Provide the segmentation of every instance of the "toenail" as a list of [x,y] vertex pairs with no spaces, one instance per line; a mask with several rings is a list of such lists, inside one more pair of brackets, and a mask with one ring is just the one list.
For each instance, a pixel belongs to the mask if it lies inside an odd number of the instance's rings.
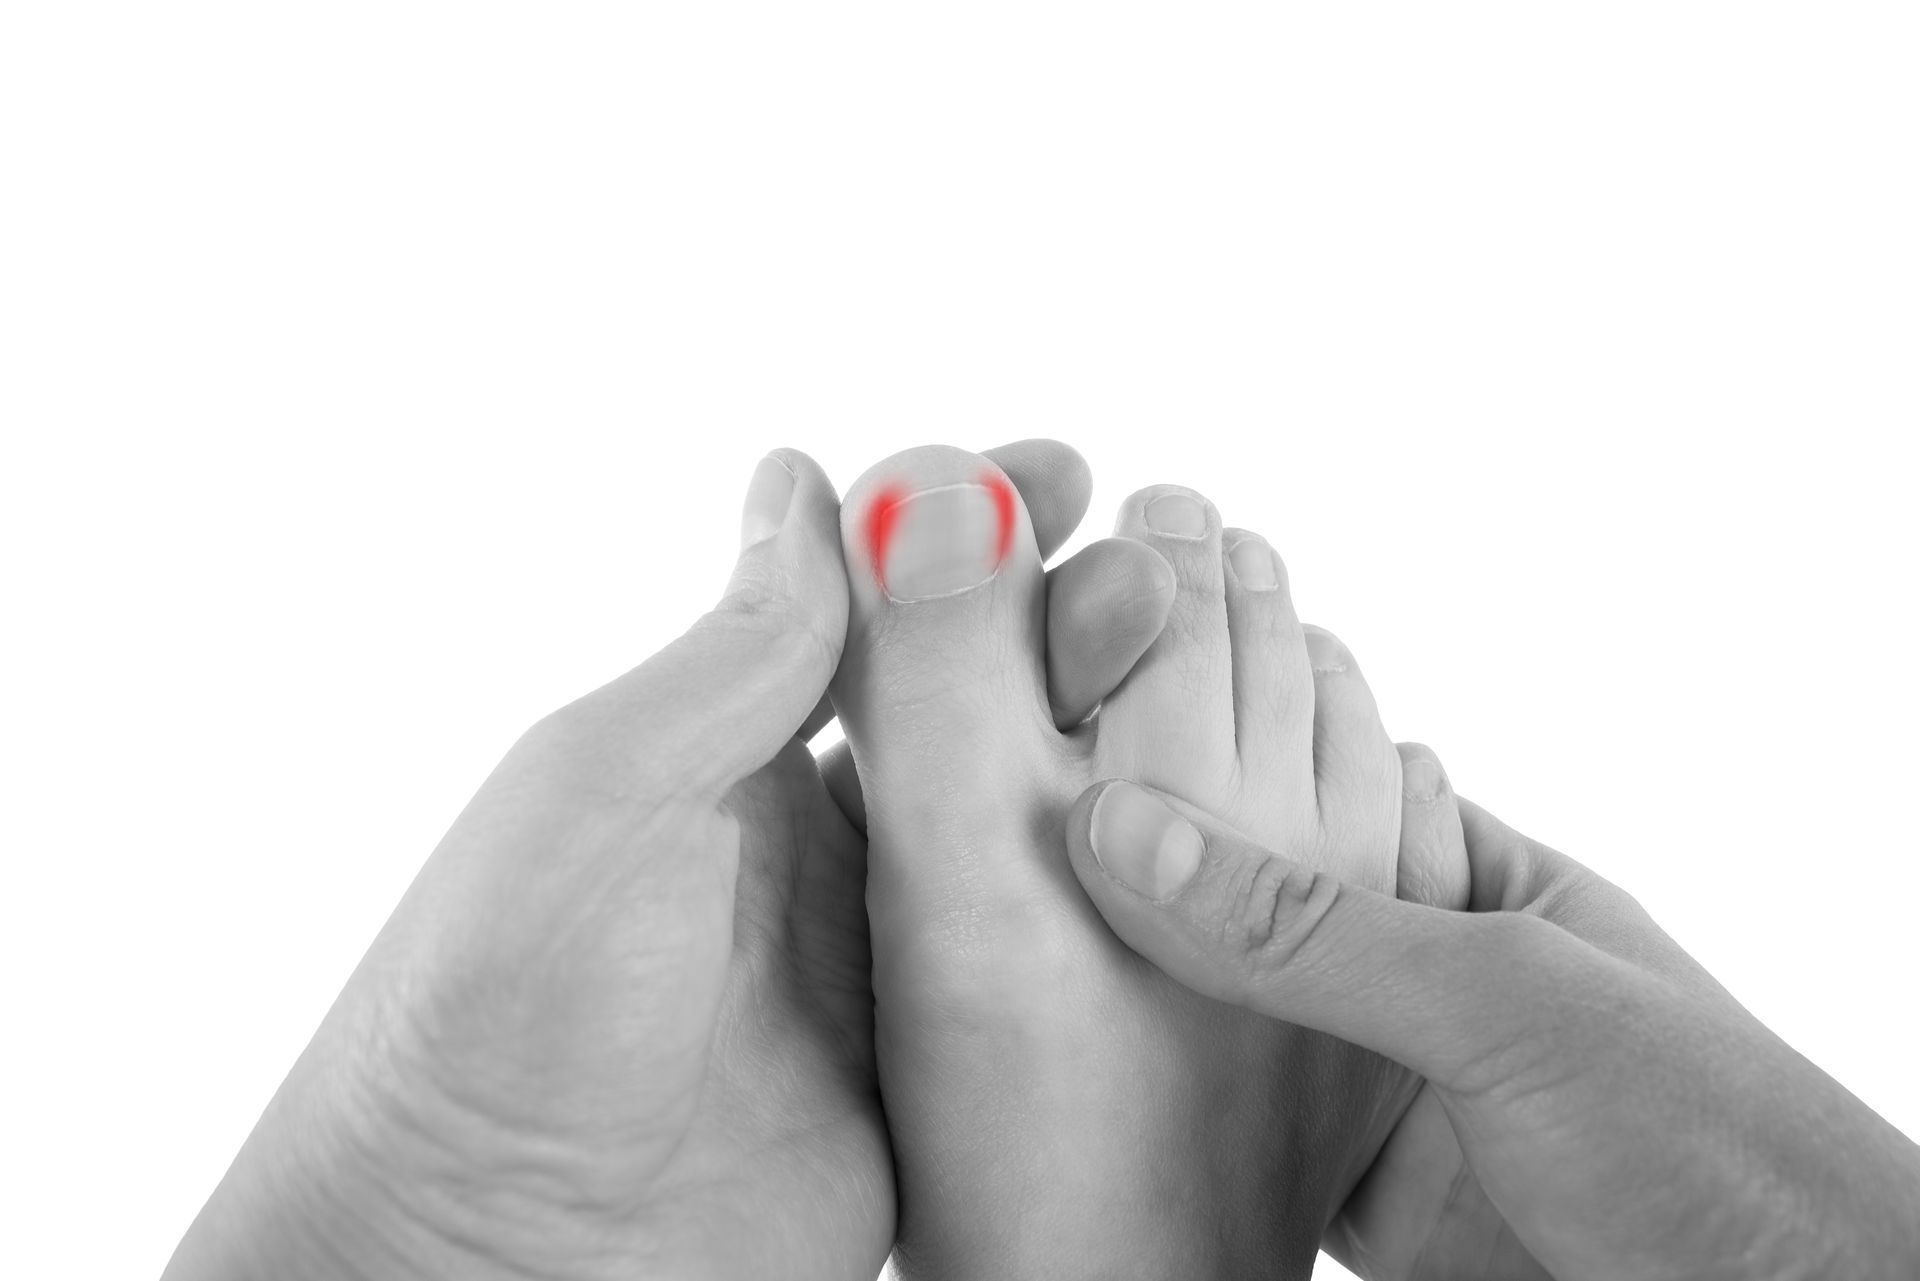
[[1116,782],[1108,786],[1096,800],[1090,823],[1090,843],[1097,862],[1107,873],[1139,893],[1156,900],[1171,897],[1187,884],[1200,866],[1205,841],[1195,827],[1156,798],[1132,783]]
[[1011,504],[994,485],[963,483],[924,490],[902,496],[888,491],[874,498],[868,522],[868,547],[882,591],[895,603],[909,603],[964,593],[993,579],[1011,546]]
[[1228,554],[1235,576],[1244,590],[1263,592],[1277,589],[1279,582],[1275,556],[1270,546],[1258,536],[1248,536],[1233,544]]
[[1342,673],[1348,669],[1349,661],[1345,648],[1332,634],[1318,628],[1306,627],[1305,632],[1306,646],[1312,670],[1317,675]]
[[1205,538],[1208,528],[1207,510],[1203,502],[1190,495],[1179,493],[1167,493],[1150,500],[1144,511],[1145,522],[1152,531],[1164,536],[1188,539]]
[[1403,797],[1408,801],[1423,802],[1434,800],[1440,795],[1445,784],[1444,774],[1434,759],[1421,755],[1413,755],[1403,759]]
[[741,549],[745,550],[776,535],[783,525],[790,506],[796,482],[796,475],[782,460],[772,454],[761,459],[753,475],[743,508],[741,528]]

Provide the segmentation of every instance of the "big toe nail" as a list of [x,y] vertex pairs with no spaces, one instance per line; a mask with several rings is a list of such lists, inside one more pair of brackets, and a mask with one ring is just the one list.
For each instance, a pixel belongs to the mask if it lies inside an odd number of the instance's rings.
[[979,481],[950,484],[910,491],[898,486],[886,486],[869,500],[864,522],[865,550],[882,591],[895,603],[909,603],[962,593],[991,580],[1004,562],[1011,547],[1014,529],[1014,503],[1010,484],[998,474],[984,474]]

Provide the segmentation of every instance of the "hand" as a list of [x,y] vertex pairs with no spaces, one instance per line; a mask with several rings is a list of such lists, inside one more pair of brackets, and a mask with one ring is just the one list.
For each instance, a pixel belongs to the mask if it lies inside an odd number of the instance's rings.
[[[742,1267],[786,1245],[795,1275],[874,1273],[892,1232],[890,1157],[873,1082],[861,889],[863,844],[825,793],[799,733],[837,664],[847,608],[833,488],[810,459],[786,451],[761,463],[750,492],[740,560],[723,604],[645,665],[537,723],[509,752],[434,852],[301,1058],[172,1263],[175,1275],[600,1275],[610,1264],[675,1269],[698,1249],[716,1271]],[[759,1209],[773,1217],[742,1236],[732,1216]]]
[[[539,722],[507,755],[429,859],[175,1255],[169,1276],[443,1276],[760,1275],[873,1278],[894,1240],[893,1170],[875,1083],[865,909],[865,841],[830,794],[804,741],[829,713],[823,698],[842,645],[848,605],[835,492],[811,459],[783,450],[755,472],[735,576],[721,605],[640,668]],[[1139,590],[1154,568],[1124,546],[1092,545],[1048,578],[1055,641],[1080,654],[1100,640],[1104,661],[1079,665],[1053,692],[1062,715],[1082,716],[1159,633],[1167,603]],[[991,453],[1022,492],[1045,550],[1057,548],[1083,514],[1091,485],[1082,462],[1062,445],[1029,441]],[[858,785],[842,755],[835,790],[857,806]]]
[[[1470,912],[1450,913],[1384,897],[1291,866],[1181,803],[1126,783],[1108,783],[1085,793],[1067,826],[1070,860],[1088,894],[1120,938],[1178,980],[1208,995],[1331,1033],[1394,1058],[1425,1076],[1475,1177],[1524,1249],[1556,1278],[1869,1277],[1912,1275],[1920,1254],[1920,1149],[1754,1019],[1618,888],[1461,801],[1472,879]],[[1180,886],[1159,902],[1130,888],[1157,878]]]

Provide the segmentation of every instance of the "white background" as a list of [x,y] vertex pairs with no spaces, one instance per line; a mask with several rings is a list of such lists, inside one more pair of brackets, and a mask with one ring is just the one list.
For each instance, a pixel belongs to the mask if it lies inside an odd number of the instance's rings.
[[898,447],[1054,434],[1078,444],[1096,469],[1095,536],[1130,489],[1165,479],[1194,485],[1282,550],[1307,617],[1337,629],[1360,656],[1395,734],[1435,744],[1463,792],[1626,885],[1759,1015],[1910,1134],[1920,1134],[1913,1025],[1917,896],[1914,433],[1920,426],[1920,40],[1909,4],[1276,6],[101,4],[26,1],[0,15],[0,555],[4,569],[0,734],[8,1271],[21,1277],[154,1275],[440,830],[527,722],[647,655],[719,593],[754,459],[776,443],[810,449],[842,485]]

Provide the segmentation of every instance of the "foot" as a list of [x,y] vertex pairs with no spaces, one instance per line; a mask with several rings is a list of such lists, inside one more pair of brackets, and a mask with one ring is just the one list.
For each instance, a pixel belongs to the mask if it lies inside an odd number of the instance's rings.
[[1255,536],[1224,532],[1210,504],[1189,491],[1156,487],[1125,503],[1117,532],[1153,546],[1173,568],[1178,587],[1168,626],[1092,722],[1062,732],[1049,705],[1041,563],[1020,497],[985,458],[935,447],[902,454],[866,474],[843,503],[843,535],[852,585],[849,640],[833,693],[864,785],[878,1061],[900,1188],[899,1264],[910,1275],[1307,1275],[1324,1229],[1413,1097],[1419,1082],[1386,1060],[1318,1034],[1254,1017],[1184,991],[1123,946],[1094,912],[1066,864],[1060,826],[1074,798],[1098,778],[1124,775],[1178,794],[1297,861],[1378,890],[1414,882],[1464,890],[1464,869],[1400,867],[1401,764],[1350,653],[1331,636],[1297,622],[1278,558]]

